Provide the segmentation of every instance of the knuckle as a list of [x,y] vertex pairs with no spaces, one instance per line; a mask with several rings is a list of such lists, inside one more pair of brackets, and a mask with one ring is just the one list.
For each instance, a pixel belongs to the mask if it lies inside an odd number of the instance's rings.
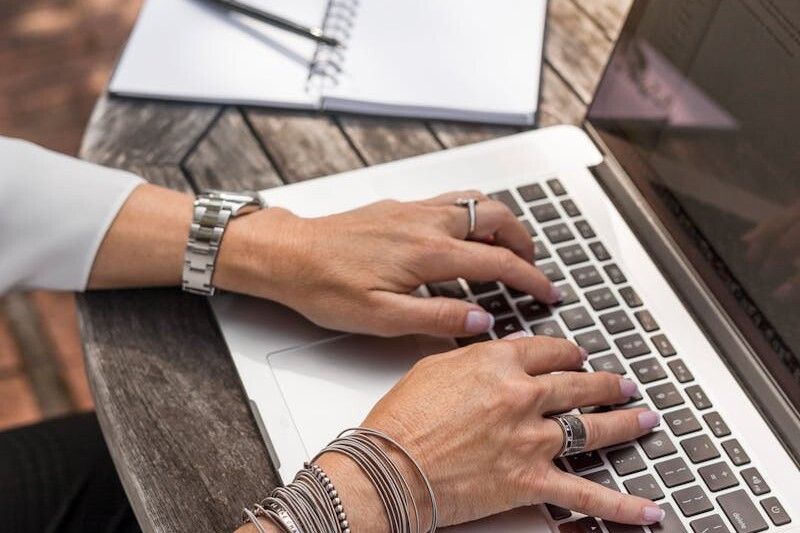
[[460,319],[461,312],[458,308],[452,305],[446,300],[435,301],[432,315],[433,323],[440,328],[455,329],[461,329],[460,324],[461,320]]
[[578,486],[575,496],[576,511],[577,510],[584,512],[591,508],[594,501],[595,495],[592,488],[584,484]]

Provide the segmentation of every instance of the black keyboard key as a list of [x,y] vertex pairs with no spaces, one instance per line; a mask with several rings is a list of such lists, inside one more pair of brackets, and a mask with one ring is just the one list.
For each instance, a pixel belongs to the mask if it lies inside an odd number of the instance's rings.
[[560,316],[570,331],[580,329],[594,325],[594,321],[586,309],[582,306],[576,307],[560,312]]
[[721,444],[723,448],[735,466],[741,466],[750,463],[750,459],[739,443],[737,439],[731,439]]
[[655,468],[665,485],[670,488],[693,482],[695,478],[691,470],[682,458],[677,457],[657,464],[656,463]]
[[595,451],[591,451],[582,453],[571,455],[565,458],[574,472],[580,472],[592,469],[604,465],[603,461],[599,454]]
[[602,278],[600,274],[594,266],[588,266],[575,269],[570,272],[576,283],[581,288],[593,286],[602,283]]
[[517,308],[524,320],[529,321],[539,320],[540,319],[550,317],[552,314],[549,306],[534,299],[530,298],[519,302],[517,302]]
[[643,338],[638,334],[633,334],[615,339],[615,343],[625,358],[629,359],[650,353],[650,350]]
[[720,454],[715,445],[707,435],[701,435],[681,441],[681,445],[691,461],[696,464],[720,457]]
[[516,200],[514,198],[510,191],[504,190],[488,194],[489,197],[493,199],[501,202],[507,206],[514,214],[516,216],[521,216],[523,212]]
[[535,229],[531,223],[527,220],[521,220],[521,222],[531,237],[533,237],[537,236],[537,233]]
[[605,520],[603,522],[609,533],[644,533],[644,530],[641,526],[635,525],[622,524]]
[[629,331],[633,329],[633,323],[627,313],[621,309],[618,311],[614,311],[600,316],[600,320],[606,328],[606,330],[613,335],[625,331]]
[[663,419],[675,436],[680,436],[701,430],[701,426],[690,409],[684,408],[663,415]]
[[770,488],[757,469],[751,467],[741,471],[741,474],[746,483],[754,495],[759,496],[770,492]]
[[564,263],[568,266],[588,261],[588,257],[580,244],[573,244],[556,249],[558,254]]
[[675,447],[665,432],[661,431],[655,431],[639,438],[638,441],[648,458],[652,459],[656,459],[676,453],[677,451]]
[[655,358],[649,358],[631,363],[631,367],[634,373],[638,378],[641,383],[646,384],[662,379],[666,377],[666,373],[659,363]]
[[492,281],[486,282],[480,282],[468,281],[467,283],[470,289],[475,296],[480,295],[499,290],[499,286],[497,282]]
[[665,334],[659,334],[651,337],[651,341],[653,342],[660,354],[664,357],[669,357],[677,354],[676,350],[668,339]]
[[677,491],[673,493],[673,498],[684,515],[688,517],[703,513],[713,509],[713,505],[700,485],[695,485]]
[[761,504],[767,515],[776,526],[781,526],[790,523],[791,519],[783,506],[776,497],[771,497],[761,501]]
[[623,476],[642,471],[646,469],[646,465],[635,447],[631,446],[609,452],[608,451],[607,456],[612,466],[618,475]]
[[509,296],[513,299],[517,299],[522,297],[529,296],[529,295],[523,292],[508,286],[506,286],[506,292],[507,290]]
[[463,289],[459,281],[455,280],[433,283],[427,285],[428,289],[433,296],[437,296],[460,299],[466,298],[466,293]]
[[559,196],[565,195],[566,191],[562,184],[556,177],[547,181],[547,184],[554,195]]
[[608,372],[623,375],[628,372],[614,353],[589,359],[589,363],[594,370]]
[[643,330],[647,332],[658,330],[659,326],[649,311],[645,310],[642,310],[635,313],[634,314],[637,320],[640,324]]
[[594,518],[590,517],[586,517],[577,521],[577,525],[579,529],[580,533],[602,533],[599,523]]
[[639,307],[643,305],[643,303],[636,292],[632,287],[625,287],[618,290],[620,295],[630,308],[634,308]]
[[581,212],[572,199],[561,200],[561,205],[564,210],[568,216],[573,217],[581,216]]
[[594,330],[589,332],[576,335],[574,338],[576,343],[581,347],[587,350],[589,354],[597,353],[609,349],[609,346],[601,332],[597,330]]
[[550,258],[551,254],[541,240],[536,240],[534,243],[534,253],[537,260]]
[[627,480],[623,483],[626,489],[630,494],[655,501],[664,498],[664,494],[654,477],[649,474],[648,474]]
[[730,467],[724,461],[702,467],[698,469],[698,473],[704,481],[711,492],[717,492],[738,485],[739,483]]
[[537,265],[540,270],[546,275],[551,282],[555,282],[560,281],[566,279],[563,273],[555,262],[550,262],[546,263]]
[[704,420],[714,435],[718,438],[720,438],[731,434],[731,431],[718,412],[711,412],[702,416]]
[[571,511],[555,505],[550,504],[546,504],[546,507],[553,520],[558,521],[568,518],[572,515]]
[[493,339],[489,334],[485,333],[476,336],[468,337],[457,338],[456,341],[457,344],[462,347],[477,343],[485,342]]
[[694,533],[730,533],[730,531],[724,523],[722,519],[719,515],[712,515],[692,521],[690,524]]
[[733,527],[734,532],[739,533],[756,533],[768,529],[768,525],[744,490],[739,490],[717,497],[717,501]]
[[589,247],[595,257],[599,261],[606,261],[612,259],[610,254],[601,242],[594,242],[589,244]]
[[590,239],[595,237],[596,235],[589,223],[584,220],[575,221],[575,227],[580,234],[584,239]]
[[557,322],[551,320],[530,326],[534,335],[561,338],[566,338],[565,334]]
[[573,522],[568,522],[560,524],[558,528],[559,533],[583,533],[577,521],[571,521]]
[[543,228],[544,233],[552,244],[556,244],[572,240],[575,238],[570,229],[564,223],[560,223]]
[[512,310],[506,297],[502,294],[497,294],[485,297],[476,300],[478,304],[488,312],[495,316],[499,316],[512,313]]
[[497,320],[494,327],[494,332],[497,337],[501,338],[506,336],[523,330],[522,326],[516,317],[510,316],[512,317],[502,318]]
[[668,365],[675,376],[679,383],[684,383],[692,381],[694,378],[692,374],[685,365],[681,359],[670,361]]
[[542,223],[561,218],[557,210],[553,204],[547,202],[530,207],[531,213],[537,222]]
[[665,512],[665,518],[659,523],[649,526],[652,533],[687,533],[687,532],[680,519],[670,504],[666,503],[661,505],[661,507]]
[[548,196],[540,184],[534,182],[533,184],[522,186],[517,189],[518,192],[522,198],[526,202],[532,202],[544,199]]
[[675,385],[671,383],[663,384],[648,388],[646,391],[650,398],[653,402],[657,409],[666,409],[685,403],[680,393]]
[[608,264],[603,267],[610,280],[615,284],[625,283],[627,280],[619,267],[615,264]]
[[614,490],[619,492],[619,488],[609,470],[602,470],[590,473],[583,476],[586,479],[599,484],[603,486]]
[[686,394],[691,400],[695,406],[698,410],[702,410],[710,408],[713,406],[712,402],[709,400],[705,393],[699,385],[693,385],[685,389]]
[[585,295],[590,304],[595,311],[599,311],[620,305],[618,301],[612,292],[607,288],[603,287],[603,288],[596,289],[586,292]]
[[556,306],[561,306],[570,305],[579,301],[579,297],[574,290],[571,285],[567,284],[563,284],[555,287],[560,291],[560,298]]

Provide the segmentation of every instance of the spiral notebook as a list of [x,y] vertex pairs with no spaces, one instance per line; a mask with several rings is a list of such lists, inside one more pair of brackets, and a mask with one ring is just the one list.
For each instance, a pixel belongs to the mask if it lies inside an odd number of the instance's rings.
[[345,44],[335,49],[229,11],[205,0],[146,0],[108,89],[113,93],[128,96],[193,101],[341,111],[370,114],[527,125],[535,122],[539,93],[547,0],[249,0],[252,5],[307,25],[322,26],[325,33],[336,37]]

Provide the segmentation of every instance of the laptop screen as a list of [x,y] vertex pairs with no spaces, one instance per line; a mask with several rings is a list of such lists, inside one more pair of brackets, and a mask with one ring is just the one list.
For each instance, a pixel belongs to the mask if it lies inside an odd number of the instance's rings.
[[800,405],[800,142],[800,2],[772,0],[636,0],[586,118],[612,151],[775,378],[796,406]]

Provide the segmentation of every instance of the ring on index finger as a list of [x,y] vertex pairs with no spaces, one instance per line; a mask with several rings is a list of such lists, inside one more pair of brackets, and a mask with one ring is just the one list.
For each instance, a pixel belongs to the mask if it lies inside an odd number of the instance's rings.
[[586,432],[585,427],[580,417],[567,414],[557,415],[547,417],[558,423],[563,433],[563,442],[560,451],[556,457],[562,457],[582,453],[586,444]]
[[456,206],[468,208],[468,231],[466,239],[471,239],[474,235],[477,222],[477,216],[476,207],[478,200],[474,198],[458,198],[455,202]]

